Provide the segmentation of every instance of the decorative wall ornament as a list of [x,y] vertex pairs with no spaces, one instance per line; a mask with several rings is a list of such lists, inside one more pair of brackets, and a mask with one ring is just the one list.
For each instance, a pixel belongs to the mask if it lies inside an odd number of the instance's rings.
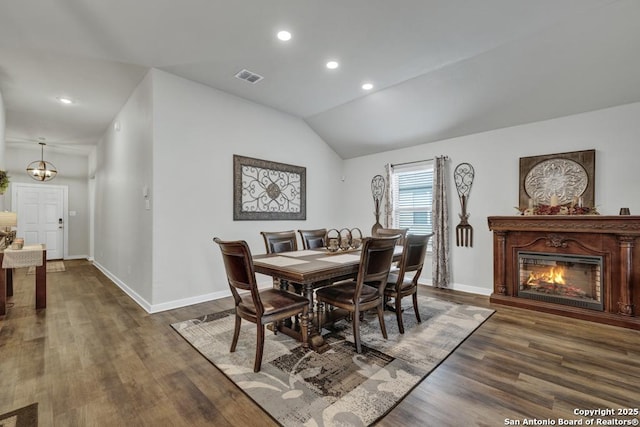
[[281,163],[234,155],[234,220],[306,220],[306,168]]
[[595,207],[594,191],[595,185],[595,150],[580,151],[545,155],[520,158],[519,207],[522,210],[538,205],[557,206],[572,204],[582,207]]
[[376,221],[371,230],[372,234],[373,235],[377,229],[382,228],[382,226],[380,223],[380,203],[383,197],[385,190],[385,178],[381,175],[375,175],[372,179],[371,184],[372,198],[373,196],[375,212],[374,213]]

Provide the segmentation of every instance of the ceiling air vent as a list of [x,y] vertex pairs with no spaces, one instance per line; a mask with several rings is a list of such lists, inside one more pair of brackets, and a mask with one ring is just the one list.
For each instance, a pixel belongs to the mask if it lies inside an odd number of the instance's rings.
[[252,72],[245,69],[243,69],[235,75],[236,78],[247,81],[248,82],[254,84],[262,80],[264,77]]

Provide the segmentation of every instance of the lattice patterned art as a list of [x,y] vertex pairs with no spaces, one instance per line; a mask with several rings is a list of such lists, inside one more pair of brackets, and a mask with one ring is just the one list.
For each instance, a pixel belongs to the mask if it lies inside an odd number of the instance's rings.
[[234,155],[234,220],[306,220],[306,168],[297,166]]

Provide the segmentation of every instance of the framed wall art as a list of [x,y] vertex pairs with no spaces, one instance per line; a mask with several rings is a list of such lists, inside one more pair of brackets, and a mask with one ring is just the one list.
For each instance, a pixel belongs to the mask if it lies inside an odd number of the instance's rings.
[[234,167],[234,220],[306,220],[306,168],[302,167],[242,156],[233,155]]
[[519,181],[519,208],[527,208],[530,199],[536,204],[551,204],[552,196],[554,201],[561,205],[571,203],[577,199],[581,200],[584,206],[595,207],[595,150],[588,150],[553,154],[520,158]]

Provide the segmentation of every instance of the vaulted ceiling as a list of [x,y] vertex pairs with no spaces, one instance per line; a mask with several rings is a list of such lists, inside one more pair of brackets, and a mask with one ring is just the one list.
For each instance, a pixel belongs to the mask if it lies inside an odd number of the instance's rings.
[[[632,0],[251,0],[240,1],[202,0],[23,0],[0,2],[0,88],[7,112],[6,137],[9,144],[33,144],[41,136],[54,146],[85,151],[96,142],[151,66],[303,118],[344,159],[448,138],[640,101],[640,1]],[[255,85],[233,77],[244,68],[265,77]],[[276,39],[276,33],[284,28],[293,34],[288,43]],[[331,59],[341,65],[332,71],[324,66]],[[59,97],[69,97],[75,103],[61,106]],[[366,92],[360,85],[370,81],[374,88]]]

